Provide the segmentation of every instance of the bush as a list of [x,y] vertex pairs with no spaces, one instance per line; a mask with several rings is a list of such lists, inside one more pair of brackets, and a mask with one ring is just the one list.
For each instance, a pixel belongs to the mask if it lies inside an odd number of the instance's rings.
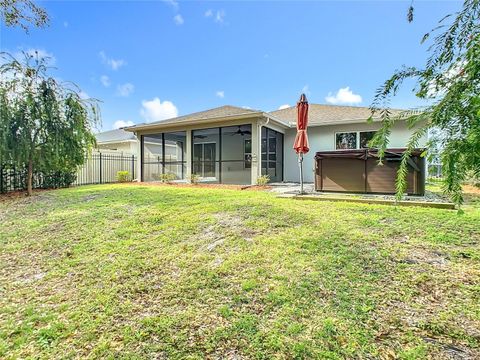
[[131,181],[130,175],[129,171],[118,171],[117,174],[117,181],[120,182],[127,182]]
[[[76,172],[74,171],[63,170],[59,171],[45,170],[41,169],[33,172],[32,186],[35,190],[40,188],[47,189],[69,187],[76,179]],[[26,184],[27,172],[26,167],[16,167],[10,164],[0,164],[0,193],[5,193],[9,191],[22,190],[26,190]]]
[[177,178],[175,174],[171,173],[164,173],[166,174],[162,174],[158,175],[159,180],[163,183],[170,183]]
[[73,171],[55,171],[47,174],[48,175],[42,174],[35,174],[38,176],[42,177],[41,186],[39,186],[46,189],[53,188],[60,188],[69,187],[76,179],[76,173]]
[[256,181],[256,184],[259,186],[263,186],[267,185],[270,180],[270,179],[269,175],[263,175],[259,177],[258,177]]
[[197,174],[192,173],[191,175],[190,173],[189,180],[191,184],[198,184],[199,180],[200,180],[200,176]]

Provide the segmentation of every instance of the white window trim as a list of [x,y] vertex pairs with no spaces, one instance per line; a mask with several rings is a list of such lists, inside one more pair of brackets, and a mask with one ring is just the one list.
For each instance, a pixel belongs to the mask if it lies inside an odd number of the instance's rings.
[[[333,142],[334,142],[333,146],[335,151],[340,150],[357,150],[362,149],[360,146],[360,133],[369,132],[377,132],[378,130],[379,129],[375,130],[358,130],[344,131],[340,131],[334,132],[334,137]],[[355,149],[337,149],[337,142],[336,140],[337,134],[343,134],[346,133],[356,133],[356,145]]]

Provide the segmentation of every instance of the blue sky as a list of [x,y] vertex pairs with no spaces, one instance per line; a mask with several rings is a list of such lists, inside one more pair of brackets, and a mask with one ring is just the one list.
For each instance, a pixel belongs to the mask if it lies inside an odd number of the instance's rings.
[[[38,3],[46,8],[51,18],[51,25],[45,29],[33,29],[27,34],[21,29],[0,27],[0,50],[14,53],[36,49],[53,57],[55,69],[51,71],[55,77],[76,82],[88,96],[101,100],[103,131],[125,123],[140,123],[193,112],[227,104],[269,111],[286,104],[293,105],[304,90],[310,102],[368,106],[377,88],[392,72],[403,64],[422,66],[426,57],[426,45],[420,45],[420,38],[443,16],[459,9],[462,2],[415,1],[415,21],[410,24],[405,19],[410,1],[338,2],[243,1],[214,2],[192,1],[138,1],[132,2],[98,1],[49,1]],[[403,91],[391,104],[396,107],[411,107],[419,104],[409,91]]]

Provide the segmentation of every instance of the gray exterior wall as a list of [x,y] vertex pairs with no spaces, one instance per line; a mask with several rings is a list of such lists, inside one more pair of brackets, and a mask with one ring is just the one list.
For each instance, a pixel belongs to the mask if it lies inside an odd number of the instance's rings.
[[[317,151],[324,151],[335,150],[335,133],[340,132],[363,131],[374,131],[379,129],[381,123],[368,123],[364,123],[335,125],[317,126],[308,128],[308,134],[310,150],[304,157],[304,182],[314,182],[314,156]],[[296,133],[296,129],[289,129],[285,131],[284,146],[284,181],[289,182],[298,182],[299,178],[298,157],[293,149],[293,145]],[[408,129],[404,121],[397,121],[394,126],[390,138],[389,147],[394,148],[400,148],[405,147],[413,131]],[[419,147],[425,146],[427,140],[426,136],[419,142]]]

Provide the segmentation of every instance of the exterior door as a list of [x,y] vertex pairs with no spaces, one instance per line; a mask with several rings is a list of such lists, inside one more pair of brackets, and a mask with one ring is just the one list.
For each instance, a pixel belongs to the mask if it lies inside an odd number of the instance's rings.
[[262,175],[268,175],[271,182],[279,182],[283,181],[283,134],[266,127],[262,127],[261,151],[262,161],[262,166],[261,171]]
[[216,147],[216,143],[198,143],[194,145],[193,153],[194,169],[194,173],[204,178],[210,178],[215,177],[215,169]]

